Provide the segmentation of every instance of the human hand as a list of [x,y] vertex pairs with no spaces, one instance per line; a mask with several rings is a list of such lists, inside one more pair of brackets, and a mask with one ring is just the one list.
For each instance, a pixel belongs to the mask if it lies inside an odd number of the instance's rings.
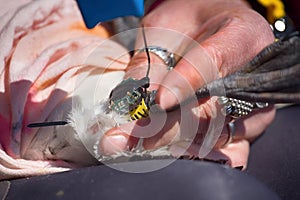
[[[221,0],[203,1],[195,1],[174,0],[170,1],[164,1],[157,7],[145,16],[142,23],[147,27],[156,27],[152,29],[146,29],[146,34],[148,45],[158,45],[184,57],[179,61],[173,71],[168,71],[160,58],[151,53],[151,67],[150,71],[151,89],[157,89],[157,102],[161,108],[169,110],[184,100],[193,95],[196,89],[217,78],[223,77],[235,71],[250,60],[267,45],[274,41],[273,35],[268,23],[242,0],[228,1]],[[184,145],[182,152],[177,146],[175,153],[198,156],[205,136],[212,133],[218,138],[213,151],[206,156],[214,160],[226,159],[231,166],[246,166],[249,149],[249,142],[255,139],[271,122],[276,111],[271,107],[254,112],[235,121],[235,138],[229,145],[224,146],[228,136],[227,125],[230,119],[221,119],[220,107],[215,101],[215,97],[210,100],[201,100],[196,104],[192,103],[179,110],[171,111],[165,114],[164,120],[155,120],[156,116],[151,116],[151,121],[145,119],[123,126],[114,128],[107,132],[100,143],[103,153],[110,154],[130,148],[136,145],[139,137],[144,137],[143,148],[150,149],[156,148],[180,141],[184,138],[194,138],[188,147]],[[146,53],[138,53],[132,60],[127,69],[126,77],[141,78],[145,76],[147,63]],[[220,132],[219,134],[213,133],[210,129],[212,121],[220,121],[213,132]],[[141,38],[135,47],[140,48],[143,44]],[[189,123],[183,126],[183,121],[193,122],[191,127]],[[191,38],[198,43],[190,42]]]

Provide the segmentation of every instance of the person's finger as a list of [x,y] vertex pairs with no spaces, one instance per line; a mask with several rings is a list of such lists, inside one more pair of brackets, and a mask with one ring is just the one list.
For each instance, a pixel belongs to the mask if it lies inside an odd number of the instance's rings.
[[245,169],[247,165],[250,149],[249,141],[248,141],[244,139],[242,140],[237,140],[223,148],[216,150],[228,158],[227,162],[225,163],[233,167],[238,167],[242,166],[242,169]]
[[119,127],[116,127],[111,129],[102,136],[98,145],[98,150],[100,151],[101,155],[112,155],[128,150],[132,149],[138,142],[139,138],[133,137],[123,132],[122,131]]
[[177,157],[184,155],[194,158],[202,158],[218,162],[222,161],[234,167],[241,166],[245,169],[249,152],[249,143],[259,136],[268,125],[273,121],[276,111],[272,105],[270,107],[263,109],[255,111],[249,115],[239,119],[234,122],[235,126],[233,136],[231,142],[227,144],[229,137],[229,129],[226,124],[231,120],[227,119],[225,121],[223,130],[216,144],[212,150],[208,154],[203,156],[203,152],[201,152],[201,148],[203,144],[203,140],[201,140],[202,136],[195,137],[193,143],[181,142],[173,144],[170,149],[172,154]]
[[[240,118],[234,121],[234,131],[232,141],[235,141],[245,139],[251,142],[257,138],[260,134],[262,134],[265,129],[270,125],[273,120],[275,116],[276,110],[273,105],[263,109],[259,109],[254,111],[248,115]],[[228,139],[229,133],[229,129],[228,125],[225,125],[223,129],[222,133],[216,145],[216,147],[220,148],[224,147],[224,145]]]
[[[110,130],[102,137],[100,144],[100,148],[104,154],[119,151],[130,149],[137,143],[137,138],[143,138],[143,147],[146,149],[153,149],[168,145],[179,141],[188,139],[192,142],[198,134],[200,137],[209,130],[209,123],[214,123],[215,126],[222,127],[225,121],[219,120],[221,113],[220,108],[216,109],[216,99],[212,100],[208,100],[206,103],[200,102],[201,106],[199,106],[198,102],[192,102],[182,107],[171,112],[150,112],[149,118],[143,119],[127,124],[125,124]],[[216,139],[221,134],[222,128],[214,134]],[[111,145],[106,145],[105,143],[111,144],[113,143],[117,144],[118,148],[115,148]],[[212,149],[214,144],[211,144]]]
[[[242,0],[238,0],[227,2],[222,1],[218,0],[202,1],[188,0],[173,0],[171,1],[161,1],[159,5],[153,9],[142,19],[142,23],[146,27],[153,27],[176,31],[181,33],[191,38],[196,38],[200,35],[205,36],[203,35],[209,36],[213,34],[218,28],[220,26],[213,21],[216,17],[220,18],[227,19],[226,15],[232,12],[242,8],[250,8],[246,2]],[[169,38],[171,43],[179,42],[167,35],[147,35],[147,38],[153,42],[161,38],[169,44]]]
[[[223,77],[236,70],[252,58],[267,45],[274,41],[274,36],[269,26],[261,16],[256,13],[249,10],[241,10],[241,11],[229,16],[228,20],[214,34],[186,53],[173,70],[166,76],[159,89],[157,95],[157,102],[161,107],[163,109],[171,108],[180,102],[193,94],[193,92],[205,84],[219,77]],[[193,91],[185,90],[186,85],[192,86]],[[177,80],[187,80],[186,83]]]
[[213,149],[207,154],[203,157],[202,152],[198,151],[201,149],[201,144],[192,143],[192,144],[181,142],[173,144],[170,148],[170,150],[171,154],[175,157],[186,157],[192,159],[202,159],[216,162],[220,163],[227,164],[233,167],[238,167],[242,166],[244,170],[246,168],[247,162],[249,154],[249,143],[247,140],[243,139],[241,140],[237,140],[227,145],[222,148],[217,149]]
[[233,167],[242,167],[242,171],[247,167],[247,163],[249,154],[249,140],[252,140],[258,136],[271,122],[274,117],[275,112],[273,108],[270,108],[247,118],[239,121],[235,127],[235,133],[232,141],[228,144],[224,145],[228,138],[228,130],[225,125],[221,136],[215,148],[211,151],[204,158],[200,156],[202,152],[199,152],[201,148],[201,143],[192,143],[189,147],[181,145],[172,145],[171,151],[174,156],[180,156],[184,155],[188,156],[192,158],[197,158],[197,157],[212,161],[225,163]]
[[[216,121],[216,116],[220,115],[220,108],[215,108],[216,104],[212,102],[206,103],[197,108],[193,107],[185,110],[178,110],[168,113],[166,118],[159,116],[159,114],[153,116],[149,119],[145,119],[117,127],[107,132],[103,137],[100,143],[100,148],[103,154],[111,154],[131,149],[138,143],[138,138],[144,138],[143,145],[144,149],[153,149],[172,144],[187,139],[191,140],[190,144],[194,145],[192,155],[195,155],[195,146],[199,147],[198,151],[203,143],[203,139],[209,128],[210,123],[215,123],[212,121]],[[249,140],[251,141],[260,135],[263,131],[272,121],[275,115],[275,110],[272,106],[261,110],[255,111],[246,117],[236,120],[235,125],[235,129],[232,143],[242,140]],[[211,149],[215,148],[214,153],[218,149],[227,149],[224,145],[228,139],[229,134],[227,125],[228,121],[221,121],[215,126],[224,126],[221,134],[215,133],[211,133],[219,137],[216,144],[211,144]],[[202,154],[201,152],[197,152],[196,156]],[[189,148],[188,146],[184,146],[185,150]],[[185,151],[180,152],[184,153]]]
[[235,128],[232,140],[229,144],[223,145],[228,139],[229,133],[228,127],[225,126],[218,143],[215,148],[206,158],[211,159],[216,161],[220,159],[227,159],[227,164],[233,167],[242,167],[242,169],[246,169],[249,153],[249,143],[258,137],[274,119],[276,110],[275,110],[274,106],[270,106],[270,107],[260,110],[255,111],[249,115],[240,119],[239,119],[234,122]]
[[[137,53],[134,57],[129,63],[128,67],[126,69],[126,73],[124,79],[131,78],[137,79],[141,79],[145,77],[147,73],[148,67],[148,58],[146,52],[139,52],[141,53]],[[158,88],[159,84],[160,83],[161,83],[163,79],[168,72],[168,70],[164,62],[157,55],[150,53],[149,52],[150,60],[150,69],[149,73],[150,83],[150,90],[154,90]]]

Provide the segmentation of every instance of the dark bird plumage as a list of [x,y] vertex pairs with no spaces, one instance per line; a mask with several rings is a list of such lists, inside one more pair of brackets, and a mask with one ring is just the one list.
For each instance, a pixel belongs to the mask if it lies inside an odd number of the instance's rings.
[[212,94],[215,96],[224,96],[243,100],[251,102],[285,103],[300,103],[300,37],[294,35],[287,39],[280,40],[271,44],[264,49],[240,70],[226,77],[214,81],[199,89],[196,93],[197,98],[204,98],[209,96]]

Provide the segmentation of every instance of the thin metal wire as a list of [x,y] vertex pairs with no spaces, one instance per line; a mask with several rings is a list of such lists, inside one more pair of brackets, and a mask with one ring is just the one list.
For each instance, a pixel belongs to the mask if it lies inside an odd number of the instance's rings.
[[149,77],[150,69],[150,56],[147,43],[145,34],[144,25],[142,25],[142,31],[144,43],[147,56],[148,63],[148,67],[147,69],[146,76],[144,77]]

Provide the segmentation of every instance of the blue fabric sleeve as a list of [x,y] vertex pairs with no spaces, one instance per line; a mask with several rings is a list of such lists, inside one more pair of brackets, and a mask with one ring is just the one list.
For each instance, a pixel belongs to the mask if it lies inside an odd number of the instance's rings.
[[106,21],[109,21],[118,17],[131,16],[135,16],[140,17],[144,15],[144,0],[77,0],[77,2],[87,28],[92,28],[98,24],[98,23]]

